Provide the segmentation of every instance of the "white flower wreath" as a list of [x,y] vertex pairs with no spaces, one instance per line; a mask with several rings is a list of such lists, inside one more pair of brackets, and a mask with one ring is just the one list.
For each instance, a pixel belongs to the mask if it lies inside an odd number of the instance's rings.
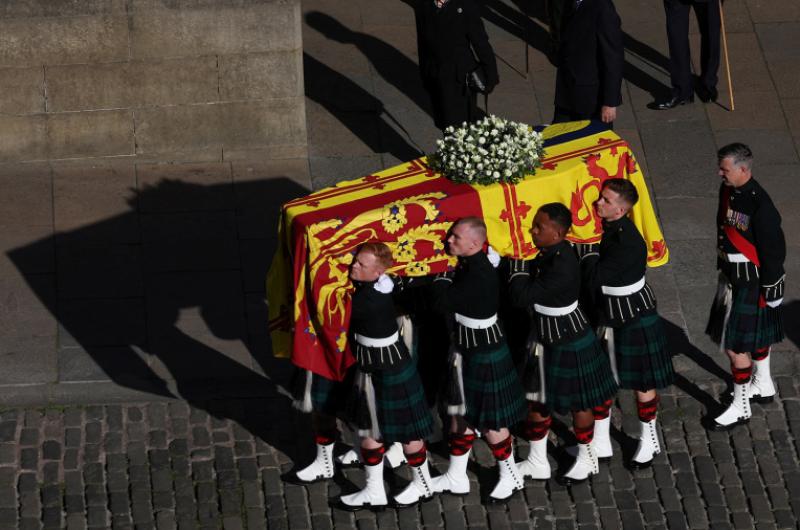
[[430,166],[452,180],[458,182],[487,185],[497,182],[517,183],[527,174],[534,174],[536,168],[541,166],[541,160],[544,155],[542,136],[528,125],[503,119],[496,116],[490,115],[475,123],[464,123],[460,128],[447,127],[444,138],[437,141],[437,151],[428,157]]

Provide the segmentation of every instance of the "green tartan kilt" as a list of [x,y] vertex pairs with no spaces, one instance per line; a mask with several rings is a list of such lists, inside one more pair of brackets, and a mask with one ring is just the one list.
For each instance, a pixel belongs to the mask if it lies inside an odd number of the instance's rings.
[[545,394],[546,404],[549,408],[563,414],[573,411],[585,410],[601,404],[615,395],[617,388],[607,355],[603,350],[592,329],[587,329],[584,334],[567,343],[544,347]]
[[724,348],[739,353],[752,353],[759,349],[766,348],[784,339],[781,308],[759,307],[760,289],[758,285],[733,285],[732,291],[730,315],[725,326],[726,306],[718,296],[715,300],[711,310],[706,332],[714,342],[718,344],[722,343],[722,331],[724,327]]
[[480,430],[495,430],[511,427],[523,418],[527,411],[524,393],[511,357],[507,344],[504,340],[497,348],[485,351],[468,351],[463,354],[463,385],[466,411],[464,417],[469,425]]
[[619,384],[621,388],[643,391],[654,389],[662,389],[673,383],[675,375],[671,358],[667,350],[666,336],[660,316],[654,312],[642,316],[635,321],[614,329],[614,337]]
[[397,442],[405,443],[429,437],[433,430],[433,421],[417,369],[415,361],[411,360],[396,368],[371,372],[372,380],[375,392],[375,407],[382,439],[387,444]]

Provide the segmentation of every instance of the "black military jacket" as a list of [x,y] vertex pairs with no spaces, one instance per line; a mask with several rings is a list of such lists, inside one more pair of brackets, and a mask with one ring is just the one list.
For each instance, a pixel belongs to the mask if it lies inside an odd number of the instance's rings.
[[499,291],[499,283],[496,271],[484,252],[479,252],[471,256],[460,257],[451,281],[437,281],[433,282],[434,296],[434,308],[441,313],[458,313],[467,317],[477,319],[485,319],[496,315],[498,309]]
[[375,282],[366,282],[352,281],[355,288],[352,298],[350,332],[373,338],[385,338],[398,331],[394,301],[391,293],[383,293],[375,289]]
[[[483,320],[496,316],[499,305],[499,280],[495,269],[485,253],[481,251],[471,256],[461,257],[453,274],[440,275],[433,283],[433,309],[448,316],[455,313],[473,319]],[[506,340],[498,322],[488,328],[476,330],[460,324],[455,321],[452,328],[454,342],[462,351],[478,351],[492,348]]]
[[784,234],[781,227],[781,217],[768,194],[755,179],[751,178],[748,182],[738,188],[721,185],[719,192],[719,202],[717,216],[718,251],[722,254],[745,254],[755,266],[757,258],[757,278],[751,278],[750,271],[734,263],[727,262],[722,256],[718,257],[718,267],[732,283],[757,283],[764,288],[780,283],[785,273],[783,264],[786,256],[786,246]]
[[[536,258],[530,262],[527,273],[520,274],[512,273],[509,282],[509,292],[512,305],[519,307],[532,307],[536,304],[553,308],[562,308],[576,303],[580,293],[580,270],[577,254],[567,240],[547,248],[542,248]],[[554,317],[548,316],[535,311],[535,321],[539,341],[545,344],[555,344],[564,342],[581,334],[589,324],[579,307],[570,314]]]
[[353,281],[355,289],[352,297],[351,316],[349,331],[351,335],[351,348],[361,369],[367,371],[378,370],[401,366],[410,360],[410,355],[402,340],[397,340],[393,344],[379,347],[362,345],[354,338],[355,334],[375,339],[388,338],[398,331],[394,301],[392,294],[381,292],[375,289],[376,282],[365,282]]
[[615,327],[637,319],[656,310],[656,300],[651,288],[645,283],[641,289],[627,295],[612,295],[603,293],[603,287],[616,287],[629,286],[637,283],[646,275],[647,249],[645,242],[635,224],[626,215],[618,220],[603,223],[603,233],[599,247],[599,253],[588,253],[581,262],[585,288],[599,314],[599,324]]

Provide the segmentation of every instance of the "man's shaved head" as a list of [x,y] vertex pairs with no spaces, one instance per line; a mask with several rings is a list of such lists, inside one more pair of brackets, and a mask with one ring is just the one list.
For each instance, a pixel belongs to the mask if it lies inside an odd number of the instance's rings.
[[487,236],[487,229],[485,223],[481,218],[472,216],[459,219],[453,226],[454,229],[457,226],[465,226],[470,229],[481,246],[486,242]]

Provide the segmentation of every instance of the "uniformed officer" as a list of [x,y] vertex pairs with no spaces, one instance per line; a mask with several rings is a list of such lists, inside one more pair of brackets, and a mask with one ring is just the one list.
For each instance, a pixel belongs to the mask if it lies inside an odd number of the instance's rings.
[[490,501],[505,501],[515,492],[523,488],[523,481],[514,462],[512,439],[509,428],[521,420],[526,410],[522,389],[516,374],[504,333],[497,316],[499,301],[499,281],[494,266],[500,258],[494,253],[494,264],[483,250],[486,241],[486,225],[478,217],[465,217],[454,223],[447,241],[449,254],[459,257],[455,272],[440,275],[433,282],[434,307],[440,312],[454,317],[449,379],[446,395],[448,413],[452,416],[450,431],[450,463],[446,473],[433,479],[434,491],[465,495],[471,491],[466,469],[477,429],[482,433],[496,459],[499,470],[499,479],[489,496]]
[[770,346],[784,338],[780,307],[784,293],[786,245],[779,214],[768,194],[752,175],[753,154],[745,144],[735,143],[722,147],[718,152],[720,185],[717,219],[719,284],[706,331],[729,356],[734,383],[733,400],[726,410],[712,421],[712,428],[722,430],[747,421],[751,416],[750,401],[770,402],[776,393],[770,373]]
[[530,443],[529,457],[519,467],[521,474],[537,479],[549,479],[551,471],[547,455],[547,438],[551,422],[551,412],[572,413],[574,433],[578,443],[576,461],[558,481],[567,484],[580,482],[599,472],[598,460],[591,444],[594,431],[593,408],[607,402],[618,390],[608,360],[578,302],[580,291],[580,268],[577,254],[565,237],[572,224],[571,213],[562,203],[550,203],[541,207],[535,215],[531,233],[539,253],[532,262],[512,260],[509,284],[511,303],[517,307],[532,308],[536,332],[523,377],[526,384],[526,396],[530,402],[529,414],[523,430]]
[[385,444],[402,443],[405,456],[412,470],[413,481],[393,499],[397,506],[410,506],[433,495],[424,439],[432,433],[433,423],[415,363],[405,343],[399,333],[392,291],[395,283],[384,273],[393,263],[391,250],[384,243],[366,243],[361,245],[353,260],[350,275],[354,285],[349,333],[357,363],[355,380],[348,410],[349,420],[356,426],[361,437],[361,455],[366,475],[366,486],[358,492],[341,496],[338,507],[352,511],[365,508],[380,509],[388,504],[383,478]]
[[[597,214],[602,220],[603,232],[601,241],[595,252],[584,253],[581,262],[585,285],[598,313],[599,332],[610,358],[611,364],[621,388],[632,389],[636,393],[640,430],[638,447],[630,463],[633,468],[649,467],[653,458],[661,450],[656,427],[656,414],[659,398],[656,390],[669,386],[674,381],[674,372],[670,355],[666,349],[666,336],[660,317],[657,312],[654,293],[646,281],[647,246],[640,232],[627,214],[638,201],[638,190],[630,180],[615,178],[604,181],[599,198],[594,205]],[[594,444],[599,457],[612,457],[612,449],[609,435],[610,419],[607,407],[603,407],[604,417],[598,418],[596,410]]]

